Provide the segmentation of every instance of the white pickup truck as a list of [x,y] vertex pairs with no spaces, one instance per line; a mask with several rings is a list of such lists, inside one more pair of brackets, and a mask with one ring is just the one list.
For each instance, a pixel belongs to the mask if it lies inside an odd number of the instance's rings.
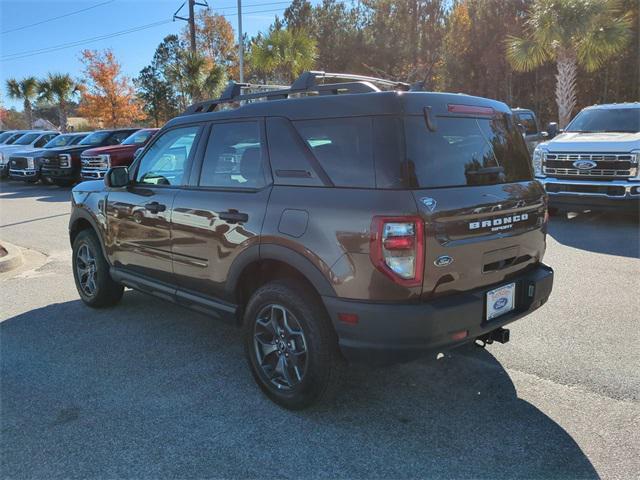
[[537,146],[533,154],[533,164],[536,177],[544,185],[549,197],[549,212],[554,213],[560,210],[576,211],[613,209],[638,212],[640,203],[640,102],[632,103],[599,105],[588,107],[582,110],[559,135]]

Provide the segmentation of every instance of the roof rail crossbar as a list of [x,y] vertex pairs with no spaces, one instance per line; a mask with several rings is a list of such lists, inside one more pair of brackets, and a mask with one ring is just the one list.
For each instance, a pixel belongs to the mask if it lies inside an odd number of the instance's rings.
[[[309,93],[327,94],[380,92],[380,90],[376,85],[395,88],[401,90],[410,90],[412,86],[407,83],[373,77],[352,74],[330,73],[319,71],[308,71],[303,73],[288,87],[276,85],[259,85],[230,81],[219,98],[193,104],[182,114],[185,115],[215,111],[219,104],[238,102],[262,98],[269,100],[284,99],[288,98],[290,94]],[[318,79],[336,79],[349,81],[334,83],[318,83]],[[254,89],[259,90],[243,94],[243,90],[249,90]]]

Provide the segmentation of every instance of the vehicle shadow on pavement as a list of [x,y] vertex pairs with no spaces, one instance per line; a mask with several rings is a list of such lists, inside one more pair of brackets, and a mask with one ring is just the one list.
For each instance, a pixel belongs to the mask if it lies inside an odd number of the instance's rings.
[[9,181],[5,180],[0,183],[0,199],[20,199],[37,197],[35,201],[46,202],[71,202],[71,188],[65,187],[61,187],[54,185],[47,185],[37,184],[33,185],[18,181]]
[[632,215],[626,215],[613,212],[602,213],[597,211],[575,214],[560,214],[551,218],[549,225],[549,235],[562,244],[576,248],[605,254],[635,258],[640,258],[640,236],[639,219]]
[[510,377],[488,351],[469,347],[438,361],[423,361],[376,370],[354,368],[347,373],[340,396],[327,408],[289,413],[266,400],[254,383],[246,365],[239,330],[130,290],[116,309],[91,310],[78,301],[54,304],[10,318],[0,324],[1,360],[2,472],[10,478],[202,478],[206,477],[353,478],[539,478],[562,477],[597,478],[596,472],[575,441],[556,422],[518,396]]

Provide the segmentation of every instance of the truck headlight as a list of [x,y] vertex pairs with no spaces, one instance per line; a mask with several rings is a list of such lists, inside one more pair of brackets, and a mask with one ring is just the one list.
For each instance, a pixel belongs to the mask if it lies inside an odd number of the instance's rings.
[[111,167],[110,156],[109,154],[101,154],[103,155],[99,155],[99,156],[101,160],[107,168],[109,168]]
[[60,167],[65,168],[67,168],[71,166],[71,155],[67,154],[62,154],[58,155]]
[[636,150],[634,150],[630,153],[633,155],[632,164],[636,169],[636,174],[633,178],[633,180],[640,180],[640,149]]
[[547,149],[538,145],[533,152],[532,161],[534,171],[534,175],[538,177],[545,177],[542,167],[544,156],[548,151]]
[[35,168],[34,159],[33,157],[26,157],[27,163],[27,169],[33,169]]

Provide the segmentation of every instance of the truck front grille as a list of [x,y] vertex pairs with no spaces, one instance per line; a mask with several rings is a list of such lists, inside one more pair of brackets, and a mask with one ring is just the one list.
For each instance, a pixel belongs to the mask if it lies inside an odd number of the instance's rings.
[[82,168],[84,170],[104,170],[108,169],[108,165],[106,161],[102,158],[98,156],[81,156]]
[[57,157],[45,157],[42,162],[43,166],[43,167],[50,168],[59,168],[60,164],[60,159]]
[[10,169],[16,169],[20,170],[29,168],[28,167],[28,161],[27,157],[10,157],[10,161],[9,163]]
[[[591,154],[573,153],[554,153],[550,152],[545,154],[543,165],[544,174],[548,176],[561,178],[566,177],[582,177],[618,179],[631,177],[636,175],[638,167],[637,161],[634,154],[604,153]],[[583,168],[578,168],[579,164]]]

